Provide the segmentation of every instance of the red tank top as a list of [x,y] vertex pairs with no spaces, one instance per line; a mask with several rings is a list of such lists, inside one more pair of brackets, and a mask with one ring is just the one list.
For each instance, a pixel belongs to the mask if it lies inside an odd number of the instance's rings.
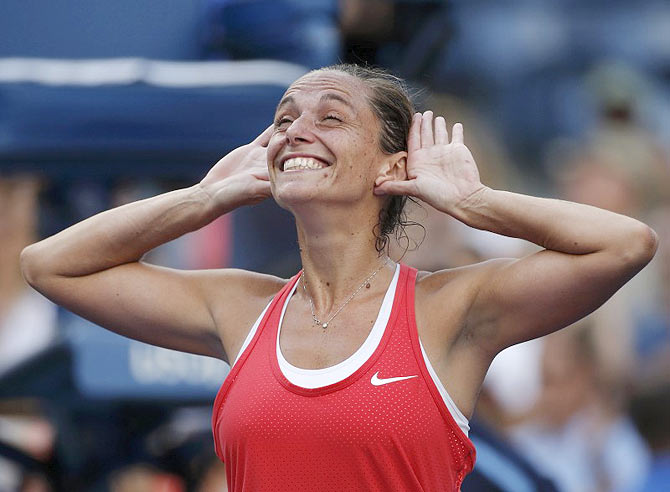
[[372,354],[353,374],[338,382],[318,388],[305,388],[291,383],[283,374],[277,359],[277,335],[283,307],[300,275],[294,276],[275,297],[267,309],[251,341],[243,351],[224,382],[215,399],[212,421],[216,453],[225,464],[229,491],[458,491],[464,476],[473,469],[475,458],[474,446],[455,422],[430,375],[421,352],[414,312],[414,291],[416,270],[401,265],[390,317],[380,342]]

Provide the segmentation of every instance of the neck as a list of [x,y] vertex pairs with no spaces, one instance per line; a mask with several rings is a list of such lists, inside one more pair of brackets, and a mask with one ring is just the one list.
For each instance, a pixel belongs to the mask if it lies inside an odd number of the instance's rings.
[[[380,270],[370,282],[374,292],[385,288],[393,274],[393,263],[388,261],[386,253],[381,255],[375,249],[375,238],[373,230],[377,220],[354,221],[352,216],[334,217],[332,213],[325,217],[321,214],[316,221],[315,214],[309,214],[309,218],[296,217],[301,258],[306,282],[308,295],[312,300],[315,310],[323,316],[330,313],[349,298],[368,277],[379,268]],[[357,296],[364,294],[360,291]]]

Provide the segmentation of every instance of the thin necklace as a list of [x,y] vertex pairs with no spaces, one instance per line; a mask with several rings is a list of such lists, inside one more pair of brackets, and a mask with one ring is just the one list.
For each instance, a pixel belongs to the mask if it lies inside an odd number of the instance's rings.
[[320,325],[323,329],[327,328],[329,324],[340,312],[358,293],[364,286],[369,287],[369,283],[384,266],[388,263],[389,257],[387,256],[384,262],[368,277],[364,281],[336,311],[329,319],[324,322],[318,319],[315,313],[313,302],[311,296],[307,293],[305,273],[304,268],[301,276],[302,282],[303,290],[309,301],[312,317],[315,324]]

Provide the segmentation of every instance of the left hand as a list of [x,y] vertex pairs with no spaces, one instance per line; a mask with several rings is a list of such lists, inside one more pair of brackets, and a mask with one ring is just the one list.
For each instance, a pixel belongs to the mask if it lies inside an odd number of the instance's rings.
[[415,113],[408,139],[407,180],[396,180],[385,181],[374,187],[374,193],[378,195],[409,195],[420,199],[441,211],[449,213],[466,199],[485,187],[480,181],[479,173],[472,154],[463,142],[463,126],[459,122],[453,126],[451,143],[447,130],[446,123],[443,117],[433,118],[432,110],[424,113]]

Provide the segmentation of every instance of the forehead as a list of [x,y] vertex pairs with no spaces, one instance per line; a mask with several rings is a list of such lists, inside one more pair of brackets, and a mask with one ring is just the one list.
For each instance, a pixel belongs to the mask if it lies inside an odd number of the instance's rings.
[[320,71],[310,72],[293,83],[284,94],[282,101],[289,99],[294,101],[303,98],[315,98],[319,100],[330,95],[332,99],[341,99],[349,103],[353,110],[357,112],[371,108],[367,97],[369,90],[365,83],[357,78],[346,73],[332,70],[324,70]]

